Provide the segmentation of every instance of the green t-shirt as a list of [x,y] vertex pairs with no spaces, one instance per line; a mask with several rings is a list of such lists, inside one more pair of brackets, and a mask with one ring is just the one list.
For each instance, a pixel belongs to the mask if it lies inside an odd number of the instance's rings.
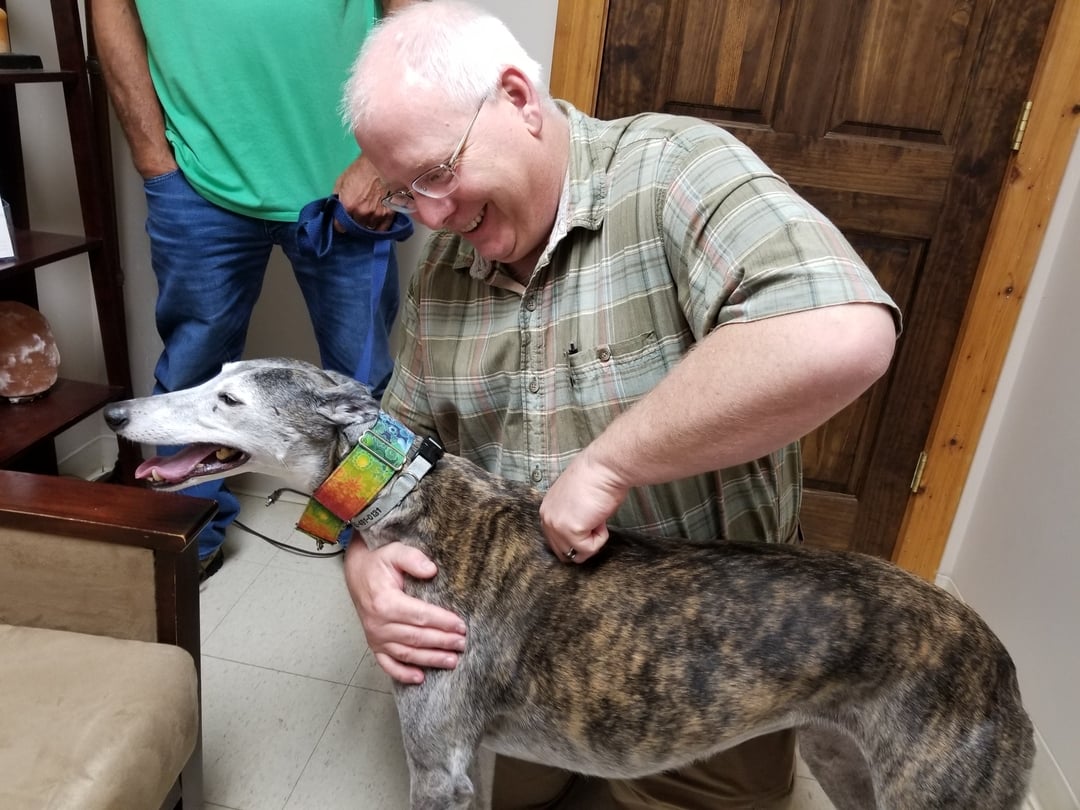
[[190,184],[207,199],[229,210],[258,218],[281,221],[294,221],[303,204],[332,193],[335,180],[360,151],[339,113],[342,90],[353,60],[377,16],[375,0],[184,0],[180,2],[136,0],[146,38],[151,75],[165,113],[166,131],[177,161]]

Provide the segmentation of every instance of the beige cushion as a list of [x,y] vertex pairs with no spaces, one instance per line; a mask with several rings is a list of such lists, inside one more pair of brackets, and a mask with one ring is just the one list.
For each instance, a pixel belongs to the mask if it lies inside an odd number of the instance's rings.
[[158,810],[194,749],[198,733],[198,701],[196,671],[189,653],[170,645],[0,624],[0,807],[9,810],[124,808]]

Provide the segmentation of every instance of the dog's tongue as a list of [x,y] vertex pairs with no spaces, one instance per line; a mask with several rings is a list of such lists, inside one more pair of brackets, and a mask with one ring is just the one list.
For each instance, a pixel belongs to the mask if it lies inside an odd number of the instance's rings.
[[156,456],[145,461],[138,467],[135,474],[137,479],[154,478],[156,473],[157,479],[172,483],[185,480],[195,468],[209,456],[217,452],[218,445],[208,444],[194,444],[185,447],[176,454],[166,457]]

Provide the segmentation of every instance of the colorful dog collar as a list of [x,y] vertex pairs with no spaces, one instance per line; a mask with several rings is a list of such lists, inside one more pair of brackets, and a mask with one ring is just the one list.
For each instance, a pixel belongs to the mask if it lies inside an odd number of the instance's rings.
[[[296,527],[321,542],[335,543],[346,526],[355,519],[359,519],[358,527],[371,525],[398,504],[430,469],[442,454],[442,449],[434,439],[426,438],[410,461],[410,451],[417,439],[413,432],[383,412],[376,423],[365,432],[349,454],[312,495]],[[384,492],[387,486],[396,477],[395,484]]]

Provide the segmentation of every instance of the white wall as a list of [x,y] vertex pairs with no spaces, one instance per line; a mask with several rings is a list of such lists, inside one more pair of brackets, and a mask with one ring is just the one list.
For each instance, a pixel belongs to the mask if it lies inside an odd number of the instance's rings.
[[[1003,640],[1016,661],[1025,702],[1060,771],[1075,792],[1080,790],[1080,647],[1076,623],[1080,615],[1080,403],[1080,329],[1076,328],[1080,287],[1080,145],[1077,140],[1047,229],[1046,237],[955,520],[940,571],[985,618]],[[1052,807],[1076,807],[1075,797],[1062,796]]]

